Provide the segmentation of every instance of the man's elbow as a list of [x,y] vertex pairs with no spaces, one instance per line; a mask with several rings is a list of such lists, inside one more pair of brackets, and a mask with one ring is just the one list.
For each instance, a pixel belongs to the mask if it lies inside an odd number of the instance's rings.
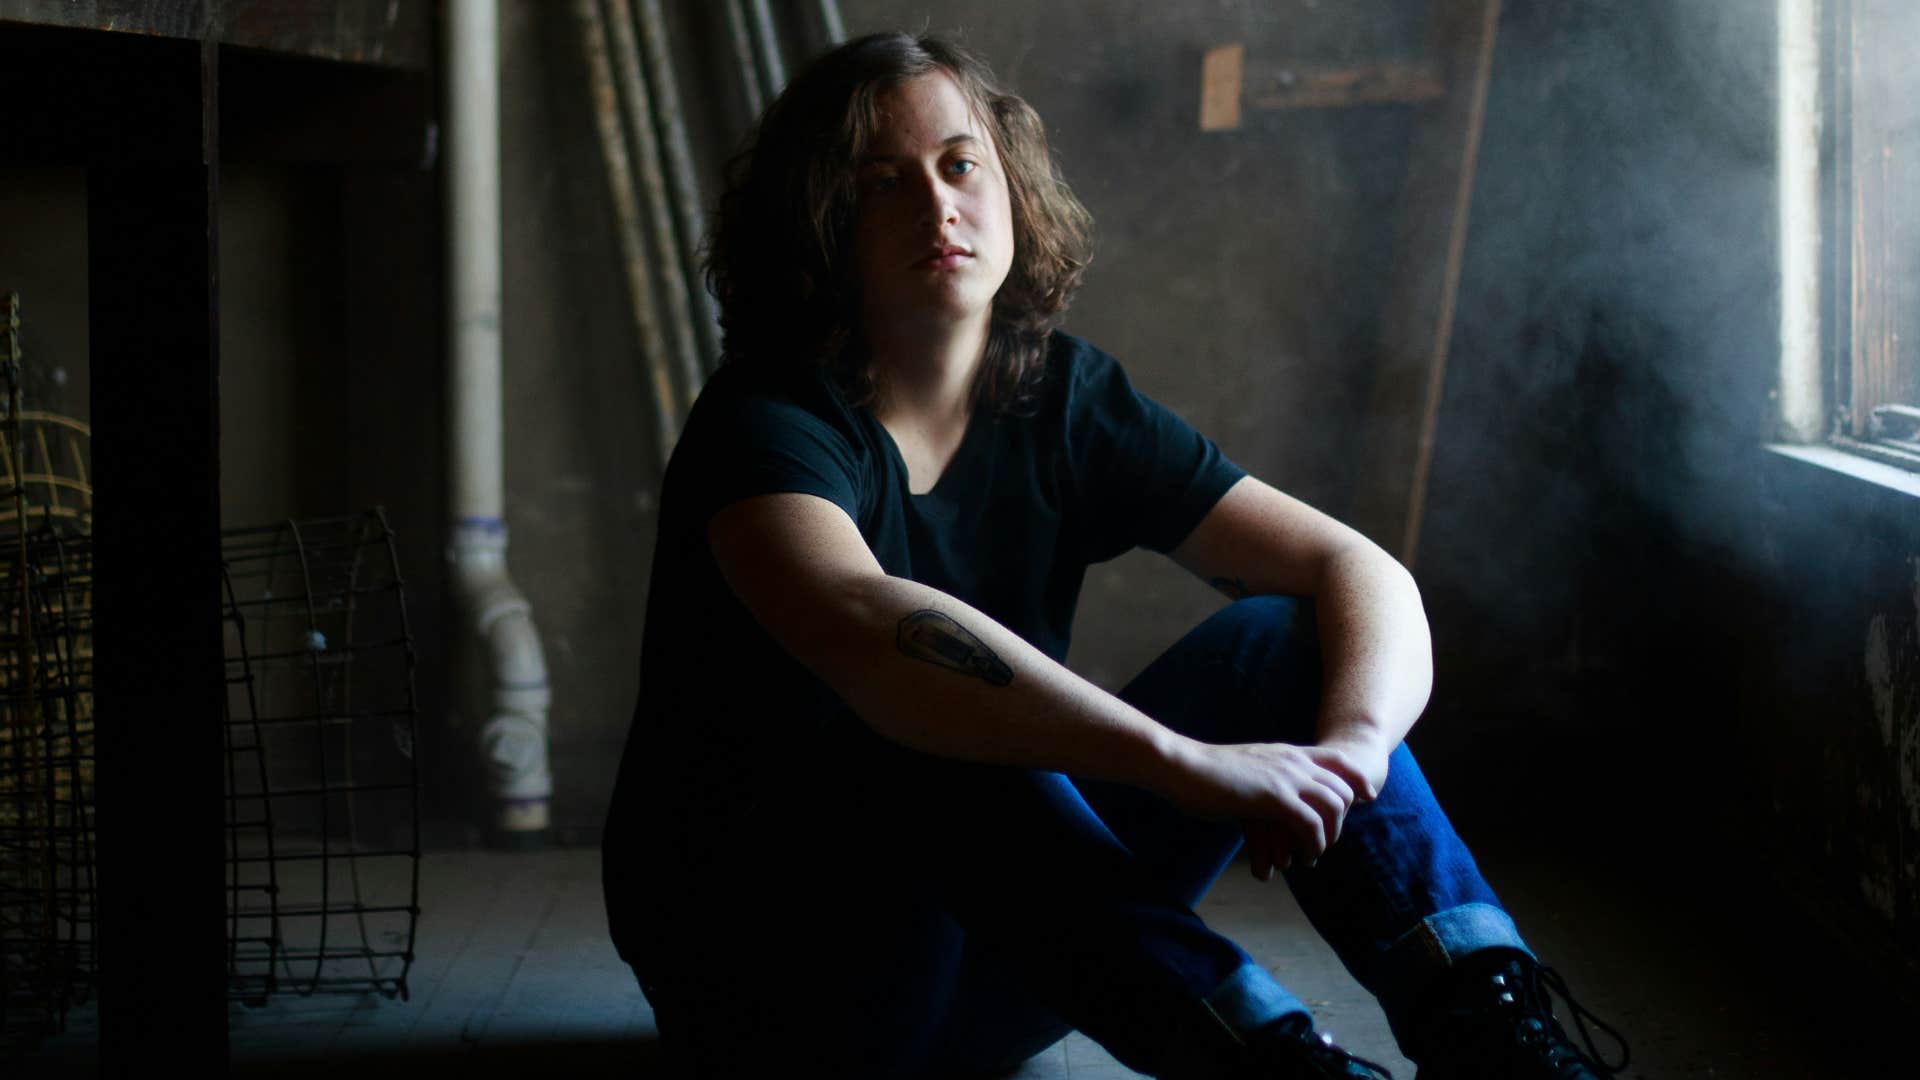
[[1420,591],[1413,575],[1397,558],[1370,540],[1356,534],[1353,541],[1335,548],[1324,557],[1319,579],[1323,587],[1331,581],[1362,581],[1372,588],[1386,588],[1400,594],[1416,608],[1423,608]]
[[863,696],[863,685],[875,675],[880,650],[890,647],[899,600],[892,587],[898,580],[883,574],[850,574],[816,581],[768,620],[768,629],[793,656],[849,703]]

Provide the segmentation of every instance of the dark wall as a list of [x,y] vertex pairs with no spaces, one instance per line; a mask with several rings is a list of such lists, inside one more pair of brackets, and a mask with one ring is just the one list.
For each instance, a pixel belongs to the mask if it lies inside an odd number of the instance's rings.
[[81,419],[87,418],[89,396],[87,355],[90,337],[87,319],[87,203],[84,169],[0,167],[0,266],[0,299],[8,292],[20,293],[23,395],[26,408],[46,410]]
[[1771,6],[1629,0],[1576,5],[1522,1],[1505,7],[1418,570],[1435,630],[1440,672],[1434,705],[1415,741],[1437,770],[1457,780],[1462,812],[1537,831],[1544,840],[1749,878],[1728,888],[1790,889],[1816,898],[1864,941],[1897,942],[1914,958],[1920,805],[1915,572],[1920,533],[1915,497],[1768,453],[1778,345]]
[[1664,656],[1693,605],[1684,561],[1740,542],[1739,516],[1750,506],[1755,444],[1767,436],[1767,395],[1777,353],[1772,168],[1770,19],[1724,4],[1507,4],[1493,79],[1419,561],[1447,680],[1476,689],[1457,728],[1506,741],[1525,757],[1534,741],[1570,733],[1615,743],[1658,711],[1648,659]]
[[661,469],[650,389],[631,323],[608,190],[589,98],[580,34],[570,6],[510,1],[501,5],[506,479],[511,566],[542,633],[553,692],[551,758],[556,787],[555,822],[565,833],[595,843],[638,686],[638,658]]

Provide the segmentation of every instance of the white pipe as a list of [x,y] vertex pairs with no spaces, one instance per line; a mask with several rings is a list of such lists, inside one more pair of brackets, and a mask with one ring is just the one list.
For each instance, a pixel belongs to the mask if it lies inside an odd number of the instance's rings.
[[836,0],[817,0],[817,8],[827,46],[837,46],[845,42],[846,36],[843,22]]
[[487,771],[488,794],[496,801],[493,827],[505,838],[519,839],[547,828],[553,783],[548,765],[547,724],[550,694],[539,634],[531,617],[530,604],[508,576],[506,561],[507,538],[504,524],[469,521],[456,523],[448,554],[454,591],[482,653],[489,677],[489,716],[476,735]]
[[497,0],[447,0],[448,265],[451,354],[449,369],[449,459],[452,466],[450,584],[484,657],[491,684],[488,718],[477,733],[495,806],[494,828],[507,840],[538,837],[549,824],[552,783],[548,766],[547,717],[550,700],[545,663],[528,602],[507,574],[504,499],[501,305],[502,301]]
[[777,97],[785,87],[786,81],[779,36],[774,16],[767,0],[748,0],[754,39],[757,44],[763,82],[769,97]]
[[676,222],[684,288],[699,311],[695,322],[699,335],[702,375],[712,374],[722,350],[718,305],[705,287],[700,267],[699,246],[706,233],[685,116],[682,110],[669,36],[660,0],[637,0],[640,36],[648,73],[651,78],[658,127],[672,185],[669,190]]
[[676,396],[666,355],[665,334],[653,301],[654,286],[640,229],[639,199],[619,114],[618,95],[607,31],[598,0],[576,0],[575,7],[582,33],[589,85],[617,228],[615,234],[622,257],[628,291],[628,309],[634,323],[639,354],[652,384],[660,469],[664,471],[676,441],[678,426]]
[[699,343],[686,290],[674,280],[673,269],[677,262],[674,219],[668,201],[660,141],[654,119],[654,104],[641,68],[640,49],[634,33],[633,14],[627,0],[607,0],[609,29],[617,84],[625,90],[626,107],[623,111],[647,213],[654,262],[666,280],[660,294],[664,298],[673,351],[679,362],[682,408],[689,410],[701,387],[703,378]]
[[736,69],[740,75],[747,108],[747,124],[749,128],[761,117],[767,95],[756,63],[744,0],[726,0],[725,10]]
[[1779,255],[1781,276],[1779,406],[1782,435],[1792,442],[1815,442],[1825,434],[1826,418],[1821,369],[1820,273],[1821,225],[1820,156],[1822,122],[1818,0],[1777,0],[1778,52],[1778,89]]

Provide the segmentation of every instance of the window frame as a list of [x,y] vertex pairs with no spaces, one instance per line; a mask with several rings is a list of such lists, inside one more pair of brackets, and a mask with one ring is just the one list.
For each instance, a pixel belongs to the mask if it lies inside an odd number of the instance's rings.
[[[1823,244],[1820,292],[1821,351],[1827,392],[1825,442],[1840,451],[1920,473],[1920,401],[1855,402],[1855,387],[1866,359],[1856,316],[1864,301],[1856,285],[1856,272],[1868,254],[1861,249],[1866,224],[1858,197],[1856,132],[1863,126],[1855,101],[1862,47],[1874,39],[1860,35],[1866,10],[1884,0],[1820,0],[1821,233],[1829,240]],[[1920,320],[1911,320],[1910,342],[1892,361],[1908,371],[1903,380],[1920,381]],[[1895,208],[1902,229],[1920,239],[1920,201]],[[1920,182],[1920,155],[1908,147],[1893,174]],[[1901,190],[1899,182],[1889,181],[1883,194]],[[1914,273],[1920,277],[1920,253],[1915,253]],[[1878,223],[1885,225],[1888,211],[1883,209]],[[1884,305],[1884,295],[1866,299]]]

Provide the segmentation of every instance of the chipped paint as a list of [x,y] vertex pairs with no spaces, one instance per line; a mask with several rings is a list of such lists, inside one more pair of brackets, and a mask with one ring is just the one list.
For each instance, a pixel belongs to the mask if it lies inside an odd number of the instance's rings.
[[1860,879],[1860,893],[1874,911],[1890,920],[1896,918],[1896,891],[1891,877],[1879,877],[1864,874]]
[[1920,723],[1909,722],[1901,742],[1898,765],[1900,777],[1901,799],[1907,811],[1907,825],[1909,829],[1920,830]]
[[1909,898],[1920,891],[1920,860],[1904,853],[1913,832],[1920,829],[1920,555],[1901,559],[1907,578],[1901,600],[1872,614],[1866,625],[1862,663],[1877,744],[1891,759],[1856,762],[1846,770],[1856,777],[1851,799],[1862,822],[1892,824],[1896,836],[1890,849],[1862,835],[1855,853],[1864,863],[1859,867],[1858,894],[1873,911],[1897,926],[1911,915]]
[[1883,745],[1891,747],[1894,741],[1895,719],[1893,666],[1886,615],[1874,615],[1868,625],[1865,658],[1866,677],[1873,703],[1873,713],[1878,725]]
[[[1920,687],[1916,687],[1915,669],[1920,663],[1920,631],[1920,555],[1908,559],[1912,572],[1911,600],[1915,617],[1907,637],[1908,658],[1906,688],[1906,714],[1899,741],[1898,768],[1901,800],[1906,810],[1906,824],[1909,829],[1920,830],[1920,714]],[[1907,869],[1912,872],[1915,866],[1911,863]]]

